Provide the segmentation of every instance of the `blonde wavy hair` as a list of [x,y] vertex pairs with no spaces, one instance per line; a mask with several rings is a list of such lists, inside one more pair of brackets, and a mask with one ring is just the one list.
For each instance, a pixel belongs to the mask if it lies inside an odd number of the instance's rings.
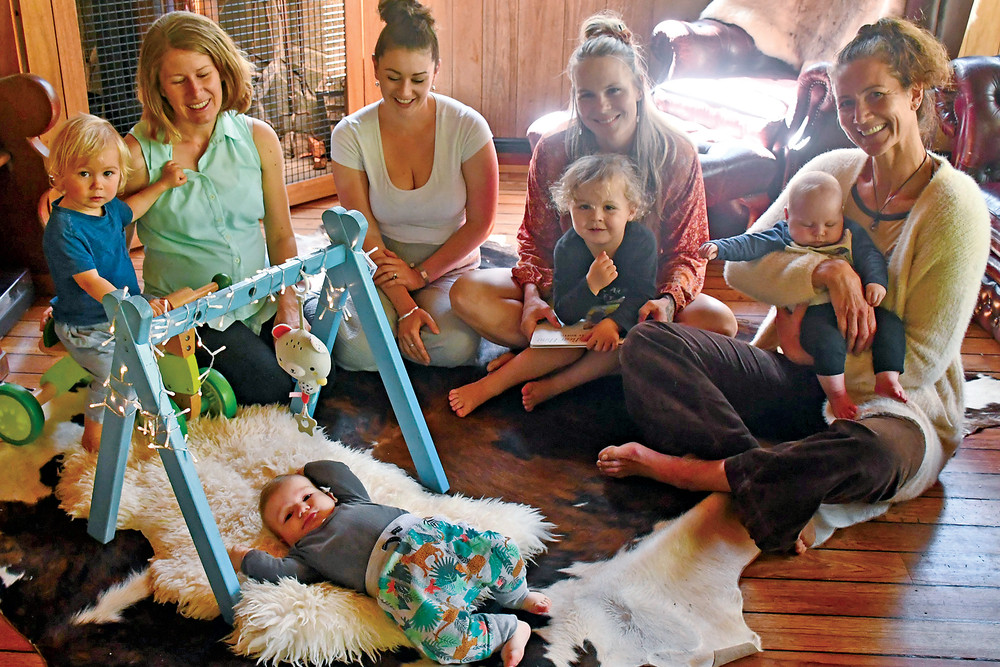
[[69,172],[110,147],[114,147],[119,154],[120,181],[117,194],[121,195],[124,191],[128,178],[131,174],[129,149],[122,138],[111,124],[106,120],[93,115],[80,113],[64,123],[53,140],[47,162],[47,172],[51,179],[64,176]]
[[174,124],[175,112],[168,102],[160,84],[160,70],[164,56],[171,49],[197,52],[209,56],[218,70],[222,84],[223,96],[221,111],[235,110],[244,114],[252,103],[254,66],[226,32],[214,21],[197,13],[175,10],[158,18],[145,35],[140,51],[137,75],[137,93],[143,107],[142,119],[151,138],[172,143],[180,140],[181,134]]

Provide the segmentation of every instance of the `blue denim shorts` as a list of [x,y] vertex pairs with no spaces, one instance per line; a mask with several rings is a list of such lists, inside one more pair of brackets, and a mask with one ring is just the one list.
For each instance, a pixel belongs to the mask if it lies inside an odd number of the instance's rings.
[[109,392],[106,382],[110,374],[113,362],[114,338],[110,331],[111,323],[107,322],[89,326],[77,326],[56,321],[54,328],[57,336],[73,359],[93,376],[89,389],[89,401],[85,413],[86,418],[97,423],[102,423],[104,412],[104,404]]

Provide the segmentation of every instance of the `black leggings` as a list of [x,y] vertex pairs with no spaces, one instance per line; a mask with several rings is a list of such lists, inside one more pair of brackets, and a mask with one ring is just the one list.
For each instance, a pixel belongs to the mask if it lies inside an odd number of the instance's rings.
[[[917,470],[923,458],[924,442],[920,429],[908,420],[890,417],[874,417],[856,421],[838,420],[828,426],[821,415],[824,395],[812,367],[796,365],[780,354],[756,348],[741,341],[682,325],[644,322],[630,330],[622,350],[622,372],[628,411],[651,449],[674,455],[692,454],[705,460],[723,460],[736,512],[756,543],[763,551],[780,552],[791,550],[800,531],[822,503],[875,502],[890,499]],[[764,450],[756,437],[782,441]]]
[[[204,325],[198,327],[198,334],[204,346],[213,351],[225,346],[225,350],[215,355],[213,367],[221,373],[232,387],[239,405],[280,403],[289,404],[289,394],[294,388],[294,380],[277,363],[271,331],[273,324],[273,319],[263,325],[259,336],[241,322],[234,322],[224,331],[218,331]],[[200,367],[207,366],[211,359],[209,353],[199,348],[195,353]]]

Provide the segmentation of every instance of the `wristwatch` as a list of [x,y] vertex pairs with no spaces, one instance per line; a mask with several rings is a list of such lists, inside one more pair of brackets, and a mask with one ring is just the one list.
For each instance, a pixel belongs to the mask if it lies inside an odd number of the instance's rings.
[[410,267],[417,271],[418,273],[424,281],[425,285],[430,283],[428,274],[422,265],[411,263]]

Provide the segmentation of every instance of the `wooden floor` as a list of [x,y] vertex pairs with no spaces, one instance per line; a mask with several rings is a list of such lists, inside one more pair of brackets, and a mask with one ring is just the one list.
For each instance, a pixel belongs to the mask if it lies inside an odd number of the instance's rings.
[[[1000,663],[1000,429],[993,428],[969,437],[941,476],[941,481],[922,497],[897,506],[880,519],[839,531],[827,544],[798,558],[764,557],[749,565],[742,580],[747,623],[762,636],[765,652],[733,664],[745,667],[764,665],[898,665],[906,667],[933,667],[956,665],[960,659]],[[11,371],[8,380],[34,389],[40,375],[55,359],[37,352],[37,322],[44,305],[40,300],[0,343],[8,355]],[[526,168],[517,164],[501,166],[501,200],[496,232],[499,241],[512,242],[523,212]],[[965,369],[1000,376],[1000,345],[976,325],[971,325],[962,348]],[[45,664],[0,616],[0,667]],[[739,317],[760,318],[766,309],[725,286],[718,266],[711,265],[705,291],[727,301]],[[318,233],[322,212],[337,201],[331,198],[293,208],[295,232],[305,237]],[[141,263],[141,252],[134,252],[134,260]]]

